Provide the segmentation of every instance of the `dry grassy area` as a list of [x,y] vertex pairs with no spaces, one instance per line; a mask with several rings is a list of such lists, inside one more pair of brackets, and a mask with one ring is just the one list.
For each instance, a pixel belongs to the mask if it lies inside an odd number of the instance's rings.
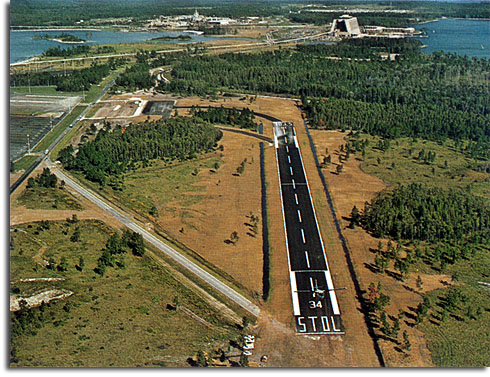
[[[206,155],[197,160],[166,166],[158,162],[147,168],[138,169],[135,173],[128,173],[125,179],[126,188],[120,193],[115,193],[127,206],[141,213],[146,209],[145,203],[153,203],[158,211],[158,217],[153,219],[165,232],[197,253],[206,260],[232,276],[258,297],[262,295],[262,241],[261,226],[255,234],[250,216],[260,216],[261,206],[259,141],[254,138],[225,131],[221,143],[223,150]],[[246,159],[245,168],[242,174],[236,173],[236,169]],[[237,232],[239,239],[233,244],[231,237],[232,232]]]
[[[252,110],[274,116],[280,119],[294,122],[300,139],[303,157],[316,208],[323,237],[336,286],[346,288],[339,297],[342,316],[348,334],[342,337],[301,337],[295,334],[292,312],[291,295],[278,180],[274,148],[268,147],[265,154],[266,165],[268,210],[271,253],[271,294],[259,318],[256,332],[259,337],[252,360],[263,354],[270,354],[269,366],[373,366],[379,365],[358,304],[356,300],[353,285],[349,275],[344,255],[333,227],[332,219],[329,213],[323,191],[303,129],[301,114],[294,100],[246,96],[238,98],[231,98],[213,101],[196,98],[186,98],[178,100],[178,106],[189,106],[196,105],[203,106],[248,107]],[[264,120],[264,134],[272,138],[272,123]],[[184,114],[184,109],[179,109],[179,114]]]
[[[329,153],[332,157],[332,163],[327,167],[322,169],[332,196],[336,210],[342,226],[342,231],[348,242],[362,286],[365,290],[371,282],[381,282],[385,292],[391,297],[391,301],[386,310],[388,314],[396,316],[399,310],[406,310],[410,307],[415,308],[422,300],[420,293],[443,287],[450,283],[450,277],[442,275],[432,275],[420,274],[423,282],[423,290],[418,290],[416,286],[417,271],[413,272],[408,280],[403,282],[396,280],[390,276],[377,274],[366,267],[374,262],[375,253],[379,240],[372,237],[360,228],[352,229],[348,228],[350,214],[354,205],[362,210],[365,201],[371,200],[378,193],[387,187],[381,179],[363,172],[360,168],[361,163],[360,159],[353,156],[347,161],[342,162],[344,167],[342,173],[336,174],[336,167],[339,163],[340,146],[346,143],[346,134],[339,131],[330,131],[310,130],[320,162],[327,155],[325,149],[328,148]],[[395,350],[396,345],[392,342],[385,340],[380,340],[381,347],[388,366],[433,366],[423,334],[412,326],[413,320],[406,319],[401,322],[401,334],[404,330],[408,332],[412,346],[412,351],[405,353]],[[385,246],[388,241],[382,240]]]

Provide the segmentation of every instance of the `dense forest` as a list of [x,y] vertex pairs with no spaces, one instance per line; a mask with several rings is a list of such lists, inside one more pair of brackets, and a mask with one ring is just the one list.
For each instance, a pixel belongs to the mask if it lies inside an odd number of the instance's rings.
[[[100,6],[100,0],[11,0],[10,13],[10,20],[12,26],[29,25],[72,25],[81,19],[86,20],[106,18],[130,17],[136,20],[141,20],[160,15],[172,16],[170,15],[192,14],[195,9],[199,9],[199,13],[207,16],[228,17],[239,18],[249,16],[255,16],[264,17],[276,15],[284,15],[294,22],[305,22],[323,24],[329,21],[331,15],[301,11],[305,4],[303,0],[155,0],[151,1],[143,0],[126,1],[122,0],[104,0],[104,6]],[[405,9],[413,11],[410,18],[405,15],[391,15],[387,16],[383,13],[358,14],[361,21],[366,24],[401,25],[405,26],[409,22],[422,19],[442,17],[479,18],[490,18],[490,4],[482,2],[478,3],[461,3],[425,1],[392,1],[389,5],[399,9]],[[312,4],[325,5],[338,9],[346,7],[345,1],[311,1]],[[349,6],[362,8],[368,5],[381,5],[374,1],[361,1],[349,1]]]
[[[99,5],[101,0],[11,0],[11,25],[41,25],[45,24],[56,25],[72,25],[81,19],[86,21],[91,19],[129,17],[138,20],[146,19],[160,15],[169,16],[187,14],[192,14],[197,8],[200,14],[209,16],[226,17],[269,16],[285,12],[282,8],[287,2],[283,1],[257,0],[235,1],[225,0],[136,0],[129,1],[123,0],[104,0],[104,6]],[[298,2],[298,0],[287,1],[290,2]]]
[[107,124],[97,135],[95,139],[81,146],[75,156],[72,145],[60,151],[58,158],[66,169],[80,171],[89,180],[105,185],[107,181],[107,176],[114,175],[119,175],[128,169],[133,164],[140,161],[147,162],[153,159],[175,159],[184,160],[193,158],[199,153],[208,151],[214,148],[223,135],[221,131],[206,123],[199,122],[195,119],[184,117],[175,117],[170,119],[149,123],[131,125],[126,128],[117,127],[113,129]]
[[411,184],[407,186],[402,185],[397,187],[392,191],[380,193],[371,203],[366,203],[361,219],[362,226],[377,237],[390,237],[397,240],[403,239],[427,241],[433,243],[441,241],[479,241],[490,236],[490,204],[487,200],[462,192],[455,192],[438,188],[431,188],[418,184]]
[[145,62],[135,64],[128,68],[120,75],[118,77],[115,82],[116,86],[124,88],[124,90],[133,91],[140,89],[148,89],[154,86],[154,80],[150,73],[150,65]]
[[109,64],[97,65],[99,64],[94,64],[93,66],[79,70],[68,71],[64,72],[38,72],[18,73],[10,75],[10,86],[32,86],[55,85],[57,91],[70,92],[79,92],[90,89],[91,85],[99,82],[110,73],[111,67]]
[[43,52],[43,55],[47,57],[70,57],[74,56],[88,53],[90,51],[90,47],[88,46],[76,46],[69,48],[62,48],[58,46],[50,48],[49,48]]
[[193,106],[190,111],[190,114],[199,120],[206,121],[210,123],[219,123],[246,129],[257,131],[258,125],[254,122],[255,116],[254,112],[246,108],[242,109],[218,107],[209,107],[205,110],[200,110],[196,107]]
[[[340,44],[338,49],[327,45],[300,46],[296,51],[288,49],[252,54],[197,55],[173,62],[172,78],[170,83],[160,85],[159,90],[188,95],[211,95],[220,90],[231,90],[301,96],[307,117],[312,127],[326,129],[350,128],[385,137],[411,136],[434,140],[449,138],[459,140],[468,139],[473,141],[472,151],[475,157],[490,158],[490,61],[447,53],[424,54],[419,51],[419,42],[415,40],[371,40],[367,41],[346,41]],[[400,54],[395,61],[383,61],[379,55],[373,55],[373,50]]]

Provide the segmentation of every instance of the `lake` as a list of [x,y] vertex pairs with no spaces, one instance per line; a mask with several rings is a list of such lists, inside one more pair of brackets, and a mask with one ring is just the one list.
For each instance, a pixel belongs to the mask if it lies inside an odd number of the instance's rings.
[[[63,48],[68,48],[81,44],[69,44],[48,40],[33,40],[32,38],[36,36],[49,35],[53,37],[62,33],[67,33],[78,37],[87,41],[85,44],[89,45],[144,42],[161,43],[191,43],[223,39],[247,40],[250,38],[235,38],[215,36],[207,36],[178,32],[161,32],[135,31],[127,32],[103,30],[60,30],[24,31],[10,31],[10,64],[26,60],[34,56],[39,55],[49,48],[59,46]],[[192,39],[185,41],[179,40],[151,41],[151,39],[160,37],[169,36],[174,37],[179,35],[189,35]]]
[[427,46],[421,50],[426,53],[431,53],[438,51],[450,52],[473,57],[485,58],[490,59],[490,20],[443,19],[418,25],[413,26],[418,30],[425,31],[426,36],[420,38],[421,42]]

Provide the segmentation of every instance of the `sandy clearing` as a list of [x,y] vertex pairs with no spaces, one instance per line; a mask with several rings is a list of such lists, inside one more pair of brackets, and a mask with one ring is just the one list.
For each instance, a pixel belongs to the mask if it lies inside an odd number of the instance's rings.
[[49,302],[66,298],[72,295],[74,293],[68,290],[60,289],[51,289],[28,297],[10,296],[10,311],[13,312],[17,311],[21,309],[20,302],[24,300],[26,303],[26,307],[30,308],[41,305],[42,302],[49,303]]

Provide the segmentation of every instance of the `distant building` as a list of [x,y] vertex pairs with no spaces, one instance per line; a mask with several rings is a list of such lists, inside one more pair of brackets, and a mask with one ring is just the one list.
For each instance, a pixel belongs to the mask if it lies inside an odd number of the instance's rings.
[[341,36],[353,37],[357,37],[361,35],[361,31],[359,25],[357,17],[355,17],[348,15],[343,15],[339,18],[333,20],[331,29],[329,33]]

